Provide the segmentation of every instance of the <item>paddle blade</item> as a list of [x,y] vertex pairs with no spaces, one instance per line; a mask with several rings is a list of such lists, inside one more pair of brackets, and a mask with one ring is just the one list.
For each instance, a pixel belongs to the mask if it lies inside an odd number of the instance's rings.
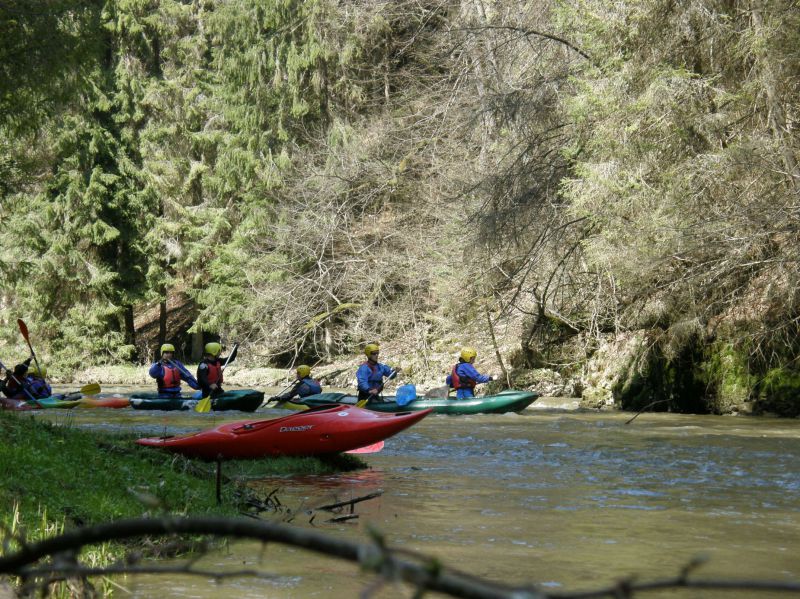
[[22,319],[18,319],[17,321],[19,329],[22,335],[29,344],[29,334],[28,329],[26,324]]
[[376,453],[380,451],[384,448],[384,441],[379,441],[379,442],[359,448],[343,452],[349,454],[363,454]]
[[358,400],[354,407],[363,408],[367,405],[368,401],[368,399],[362,399],[364,400]]
[[81,387],[79,392],[84,395],[98,395],[101,391],[101,386],[96,383],[92,383]]
[[199,401],[195,407],[195,411],[203,413],[209,412],[211,409],[211,398],[212,397],[208,396],[203,398]]

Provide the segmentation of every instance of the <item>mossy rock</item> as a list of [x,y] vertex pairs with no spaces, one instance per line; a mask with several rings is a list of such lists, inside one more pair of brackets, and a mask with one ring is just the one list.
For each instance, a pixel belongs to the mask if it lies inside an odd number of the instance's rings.
[[769,371],[758,386],[757,398],[753,408],[754,413],[760,414],[767,413],[773,413],[780,416],[796,417],[800,416],[800,373],[786,368],[776,368]]

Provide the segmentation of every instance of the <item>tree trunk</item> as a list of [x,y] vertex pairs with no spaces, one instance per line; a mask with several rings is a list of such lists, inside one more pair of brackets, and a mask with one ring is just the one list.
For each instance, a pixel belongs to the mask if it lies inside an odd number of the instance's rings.
[[[125,307],[124,320],[124,333],[125,343],[136,348],[136,337],[133,305],[129,304]],[[138,349],[135,349],[133,358],[138,361],[139,357],[138,353]]]
[[204,336],[202,331],[195,331],[192,335],[192,342],[191,357],[193,362],[199,363],[203,356],[204,344]]
[[166,342],[167,330],[167,302],[165,290],[162,290],[164,293],[159,304],[159,321],[158,344],[160,346]]

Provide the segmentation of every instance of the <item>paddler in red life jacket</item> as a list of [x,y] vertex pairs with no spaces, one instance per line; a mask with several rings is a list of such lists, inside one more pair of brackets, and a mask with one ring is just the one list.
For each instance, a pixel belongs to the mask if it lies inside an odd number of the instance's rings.
[[175,348],[173,344],[165,343],[160,348],[161,357],[159,361],[152,364],[149,370],[149,376],[156,379],[159,395],[167,397],[175,397],[180,395],[181,391],[181,380],[186,381],[188,385],[194,389],[201,388],[197,381],[180,361],[174,359]]
[[379,397],[383,389],[385,376],[389,380],[395,377],[401,368],[392,368],[387,365],[378,362],[380,348],[377,344],[369,344],[365,346],[364,352],[368,359],[360,365],[356,373],[358,389],[358,400],[362,400],[366,399],[370,402],[376,401]]
[[302,398],[320,393],[322,393],[322,388],[319,382],[315,379],[311,378],[311,368],[307,365],[299,365],[296,370],[296,380],[292,387],[285,392],[270,399],[272,401],[288,401],[298,396]]
[[470,347],[464,347],[460,354],[459,361],[453,368],[450,375],[446,378],[446,383],[457,391],[456,399],[464,399],[474,397],[474,389],[477,384],[484,383],[494,380],[492,376],[482,375],[477,371],[473,365],[477,356],[476,350]]
[[206,344],[204,350],[204,357],[197,370],[197,379],[200,385],[202,392],[202,397],[216,397],[225,392],[222,387],[223,379],[223,364],[233,362],[236,356],[239,347],[235,347],[233,352],[230,357],[224,359],[220,357],[222,346],[218,343],[212,342]]

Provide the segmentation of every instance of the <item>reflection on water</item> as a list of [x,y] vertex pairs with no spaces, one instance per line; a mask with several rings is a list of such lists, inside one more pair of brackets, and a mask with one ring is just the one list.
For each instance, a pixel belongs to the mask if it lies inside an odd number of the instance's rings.
[[[710,561],[697,572],[700,576],[798,581],[800,572],[800,421],[645,413],[626,426],[629,414],[585,413],[528,409],[521,415],[433,416],[388,441],[382,453],[361,456],[372,466],[368,471],[335,475],[272,478],[259,483],[268,491],[278,488],[281,503],[303,509],[383,491],[380,497],[357,505],[357,523],[328,524],[298,518],[293,523],[360,540],[368,523],[382,531],[393,545],[425,553],[472,574],[507,583],[533,582],[553,591],[601,587],[633,573],[648,578],[672,575],[699,553],[707,555]],[[280,576],[272,581],[241,579],[216,586],[203,579],[142,577],[126,583],[135,596],[190,597],[299,597],[356,595],[369,580],[352,565],[287,548],[238,542],[225,551],[206,558],[202,565],[230,570],[257,566]],[[206,415],[190,413],[144,413],[125,410],[88,410],[74,418],[80,425],[151,431],[168,426],[171,431],[192,430],[223,421],[253,417],[244,414]],[[408,596],[391,587],[379,596]],[[266,410],[264,416],[284,415],[284,411]],[[660,596],[693,596],[666,593]]]

